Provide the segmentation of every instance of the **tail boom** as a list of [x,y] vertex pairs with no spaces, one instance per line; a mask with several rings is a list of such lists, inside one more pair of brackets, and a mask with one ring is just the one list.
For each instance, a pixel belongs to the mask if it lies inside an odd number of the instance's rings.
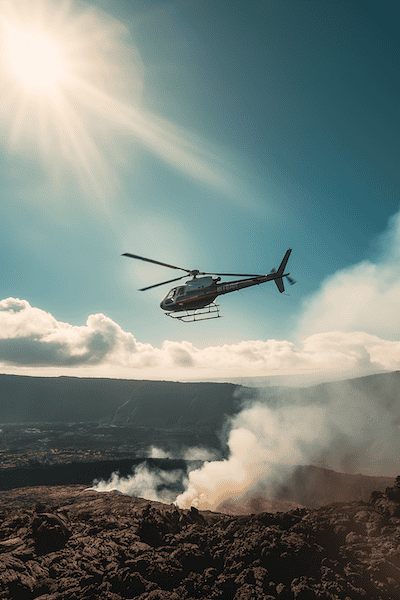
[[[243,279],[225,283],[217,284],[216,295],[214,290],[214,298],[219,295],[225,294],[243,289],[249,287],[257,285],[270,281],[274,281],[280,293],[285,291],[283,280],[284,277],[288,277],[291,273],[285,273],[284,271],[292,250],[289,247],[277,271],[273,269],[266,275],[255,276],[244,280]],[[290,277],[289,280],[291,282]]]

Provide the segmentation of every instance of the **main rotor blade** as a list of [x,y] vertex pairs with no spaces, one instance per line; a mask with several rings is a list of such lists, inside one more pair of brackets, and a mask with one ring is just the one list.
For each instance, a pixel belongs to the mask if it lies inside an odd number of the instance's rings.
[[148,262],[171,268],[185,271],[189,273],[191,273],[191,271],[180,267],[175,266],[165,263],[151,259],[143,257],[129,253],[125,253],[120,256],[125,256],[133,258],[142,260]]
[[200,274],[210,274],[220,276],[230,276],[249,277],[261,277],[264,275],[254,274],[248,274],[228,273],[220,273],[212,272],[209,272]]
[[183,275],[183,276],[169,280],[143,288],[139,289],[139,291],[144,291],[169,283],[177,281],[183,278],[187,277],[187,275]]

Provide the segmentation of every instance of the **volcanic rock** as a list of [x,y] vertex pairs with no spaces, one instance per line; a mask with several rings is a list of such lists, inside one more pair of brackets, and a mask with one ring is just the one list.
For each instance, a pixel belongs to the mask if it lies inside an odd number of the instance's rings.
[[114,493],[97,493],[82,486],[21,488],[0,493],[0,600],[85,600],[89,599],[116,600],[137,598],[141,600],[191,600],[195,598],[226,600],[302,600],[306,599],[339,600],[400,600],[400,518],[396,516],[400,506],[396,499],[397,482],[394,487],[372,495],[369,501],[334,503],[316,509],[298,508],[285,512],[263,512],[239,516],[192,509],[182,510],[175,506]]

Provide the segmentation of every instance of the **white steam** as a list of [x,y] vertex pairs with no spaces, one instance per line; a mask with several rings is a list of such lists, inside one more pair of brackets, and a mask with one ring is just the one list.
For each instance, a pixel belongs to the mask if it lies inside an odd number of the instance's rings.
[[400,438],[395,413],[379,401],[354,390],[347,383],[343,383],[338,394],[333,397],[321,399],[321,403],[310,405],[298,405],[295,398],[287,398],[285,404],[273,409],[259,402],[239,413],[233,420],[228,442],[229,456],[226,460],[207,462],[200,468],[189,472],[187,490],[176,499],[176,504],[183,509],[193,506],[203,510],[214,510],[227,499],[238,499],[261,486],[269,488],[272,497],[277,483],[282,483],[281,477],[287,477],[296,465],[315,463],[341,471],[356,471],[373,476],[384,475],[393,476],[399,472]]
[[167,452],[162,449],[155,446],[151,446],[148,451],[148,458],[163,459],[169,458],[169,459],[173,458],[172,454],[169,452]]
[[183,459],[190,462],[201,461],[208,461],[217,459],[215,451],[200,447],[193,447],[189,448],[183,452]]
[[306,407],[302,408],[290,407],[276,411],[257,403],[253,408],[244,410],[234,418],[228,441],[229,457],[220,461],[206,462],[201,468],[188,473],[189,484],[186,491],[176,499],[177,505],[182,508],[193,506],[203,510],[215,510],[219,504],[230,498],[238,499],[258,484],[267,482],[274,472],[274,467],[283,464],[297,465],[303,462],[302,444],[309,444],[322,435],[324,409]]
[[205,461],[201,467],[193,468],[186,477],[182,470],[167,471],[150,469],[144,464],[138,466],[132,476],[123,478],[114,472],[108,482],[96,481],[92,489],[99,491],[117,490],[125,494],[163,502],[174,502],[181,508],[195,507],[202,510],[218,510],[220,505],[227,500],[238,501],[260,495],[260,490],[271,498],[298,465],[311,464],[344,472],[378,476],[396,476],[399,472],[400,438],[399,432],[400,408],[386,398],[383,389],[371,389],[371,393],[361,391],[349,382],[341,382],[333,385],[317,387],[322,396],[306,400],[307,394],[297,390],[286,389],[278,395],[277,405],[272,407],[260,396],[259,400],[232,418],[227,445],[229,452],[227,459],[215,460],[215,453],[204,448],[191,448],[181,451],[175,456],[155,446],[150,447],[149,458],[184,458],[189,461]]
[[[144,461],[135,468],[133,474],[126,477],[121,477],[118,471],[112,473],[108,481],[97,479],[93,481],[92,489],[99,492],[104,492],[117,491],[124,494],[132,496],[145,498],[149,500],[170,503],[175,501],[178,492],[183,486],[187,482],[184,471],[177,469],[171,471],[155,468],[150,468]],[[148,458],[153,459],[183,459],[190,463],[196,464],[197,461],[214,460],[216,457],[216,452],[200,447],[195,447],[184,449],[174,454],[156,446],[152,445],[148,451]]]
[[189,462],[216,460],[216,455],[215,451],[212,451],[203,447],[190,447],[173,453],[153,445],[148,449],[148,458],[159,459],[182,459]]
[[144,498],[152,501],[167,502],[172,502],[176,496],[176,492],[170,490],[182,479],[182,472],[178,470],[170,471],[152,471],[143,463],[137,466],[133,475],[125,477],[120,477],[118,472],[113,473],[108,481],[100,480],[95,480],[91,489],[100,492],[118,491],[127,495]]

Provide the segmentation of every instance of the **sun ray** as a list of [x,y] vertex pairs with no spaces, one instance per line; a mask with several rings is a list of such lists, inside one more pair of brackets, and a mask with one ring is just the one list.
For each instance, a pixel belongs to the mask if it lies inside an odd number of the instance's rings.
[[166,120],[143,111],[140,107],[143,73],[143,67],[139,55],[131,41],[127,41],[129,33],[125,26],[93,7],[60,0],[0,0],[0,94],[2,98],[0,117],[5,133],[5,140],[12,152],[36,149],[44,165],[54,174],[73,172],[84,186],[90,185],[98,195],[104,195],[109,181],[114,181],[111,154],[114,148],[118,151],[118,136],[127,133],[167,163],[196,179],[223,189],[227,187],[228,178],[213,154],[207,151],[204,143]]

